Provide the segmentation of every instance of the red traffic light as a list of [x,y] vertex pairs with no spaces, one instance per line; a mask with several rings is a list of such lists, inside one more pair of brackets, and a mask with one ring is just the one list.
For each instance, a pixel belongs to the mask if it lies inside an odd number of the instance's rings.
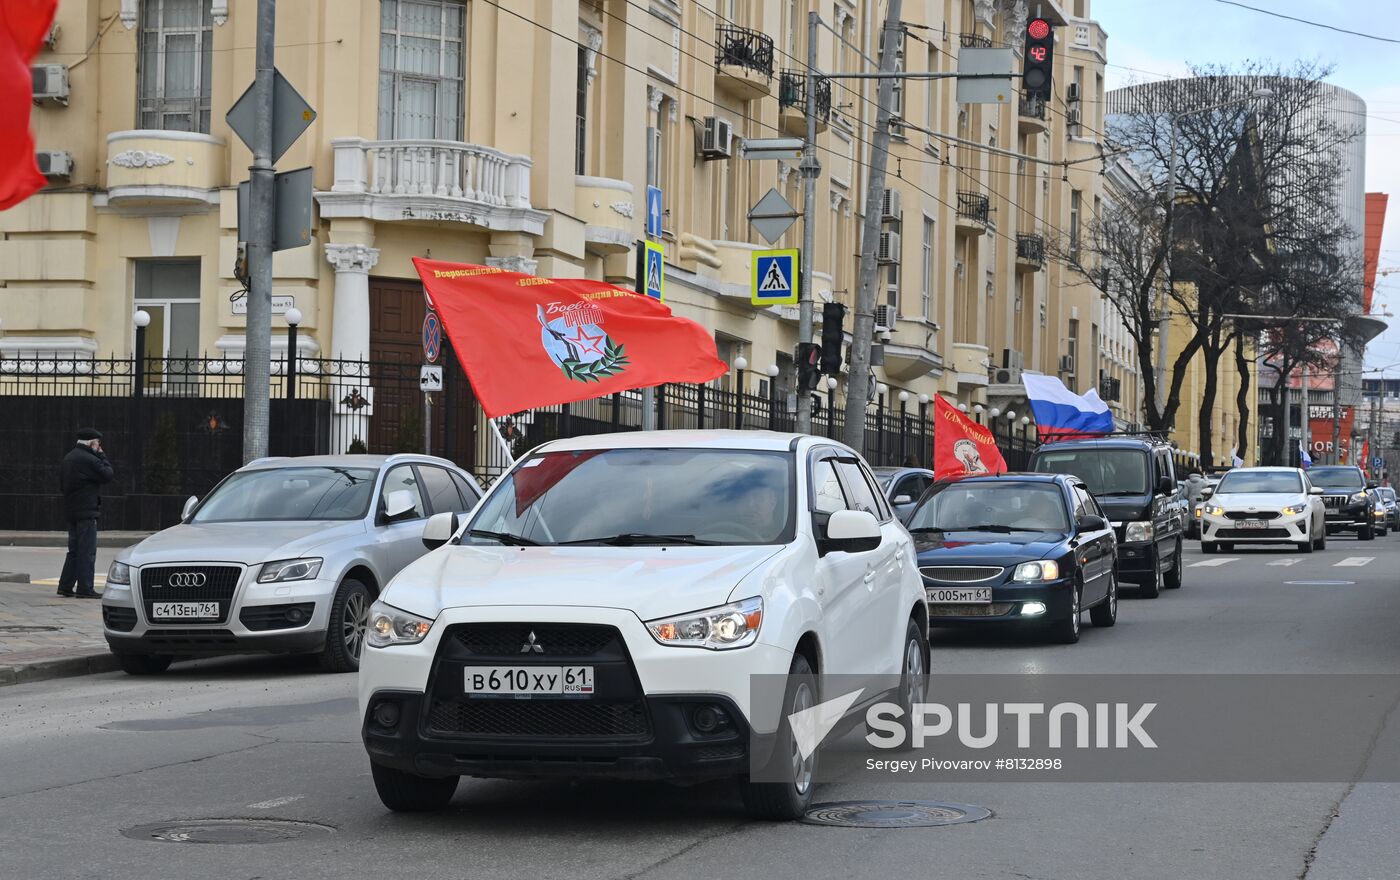
[[1051,25],[1044,19],[1038,18],[1030,21],[1027,27],[1027,33],[1032,39],[1041,40],[1050,35],[1051,29]]

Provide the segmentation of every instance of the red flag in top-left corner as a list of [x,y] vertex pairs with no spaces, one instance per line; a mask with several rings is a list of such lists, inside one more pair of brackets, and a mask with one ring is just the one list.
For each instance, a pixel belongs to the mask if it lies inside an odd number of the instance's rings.
[[0,210],[6,210],[23,201],[46,184],[46,180],[36,164],[35,145],[30,128],[32,101],[32,80],[30,64],[38,53],[53,21],[58,0],[0,0]]

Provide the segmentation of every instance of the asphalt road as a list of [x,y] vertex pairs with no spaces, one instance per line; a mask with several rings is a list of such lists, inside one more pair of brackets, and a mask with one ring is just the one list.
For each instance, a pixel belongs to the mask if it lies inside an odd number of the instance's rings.
[[[1363,880],[1400,877],[1400,784],[899,783],[877,778],[820,787],[818,801],[873,798],[938,800],[985,806],[995,815],[978,823],[927,829],[871,830],[754,823],[743,819],[735,791],[721,784],[681,790],[663,785],[530,783],[464,780],[451,810],[435,816],[387,814],[375,796],[357,731],[352,676],[323,676],[298,659],[236,658],[178,664],[164,677],[134,680],[119,673],[0,688],[0,878],[340,878],[384,874],[413,878],[793,878],[902,876],[964,878],[1290,878]],[[1191,545],[1185,587],[1151,601],[1124,599],[1117,628],[1086,631],[1076,646],[1050,646],[1016,636],[937,635],[934,672],[1205,672],[1394,673],[1400,665],[1400,535],[1364,544],[1342,536],[1311,557],[1264,549],[1205,558]],[[299,820],[329,826],[318,834],[264,845],[191,844],[127,838],[122,830],[165,820],[239,818]],[[1355,581],[1329,585],[1289,585],[1290,580]]]

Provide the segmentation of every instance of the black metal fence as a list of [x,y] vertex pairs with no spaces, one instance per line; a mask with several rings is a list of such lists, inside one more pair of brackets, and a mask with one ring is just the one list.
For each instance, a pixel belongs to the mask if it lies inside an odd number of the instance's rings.
[[[153,529],[173,524],[186,497],[203,494],[243,461],[244,378],[241,358],[115,358],[9,359],[0,361],[0,529],[54,529],[62,526],[58,481],[61,457],[72,447],[78,427],[97,427],[117,472],[117,480],[104,491],[104,528]],[[459,368],[445,364],[443,390],[424,395],[420,387],[420,364],[301,358],[272,363],[269,454],[430,452],[453,460],[487,481],[505,470],[512,457],[555,438],[642,429],[644,394],[630,391],[565,405],[543,407],[497,419],[494,430],[481,413]],[[734,429],[795,431],[792,398],[775,383],[766,383],[767,394],[739,393],[716,384],[672,384],[655,388],[655,424],[658,429]],[[877,396],[865,416],[865,456],[874,465],[932,466],[932,405]],[[844,402],[830,392],[813,395],[813,434],[841,439],[844,427]],[[1010,468],[1023,468],[1034,444],[1003,423],[991,426]]]

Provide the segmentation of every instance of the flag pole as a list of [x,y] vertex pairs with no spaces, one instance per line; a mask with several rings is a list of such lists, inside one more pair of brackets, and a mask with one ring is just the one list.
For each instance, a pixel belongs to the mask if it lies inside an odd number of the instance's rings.
[[490,417],[488,421],[491,426],[493,435],[499,443],[507,463],[507,468],[511,467],[516,463],[509,444],[504,438],[496,419]]

